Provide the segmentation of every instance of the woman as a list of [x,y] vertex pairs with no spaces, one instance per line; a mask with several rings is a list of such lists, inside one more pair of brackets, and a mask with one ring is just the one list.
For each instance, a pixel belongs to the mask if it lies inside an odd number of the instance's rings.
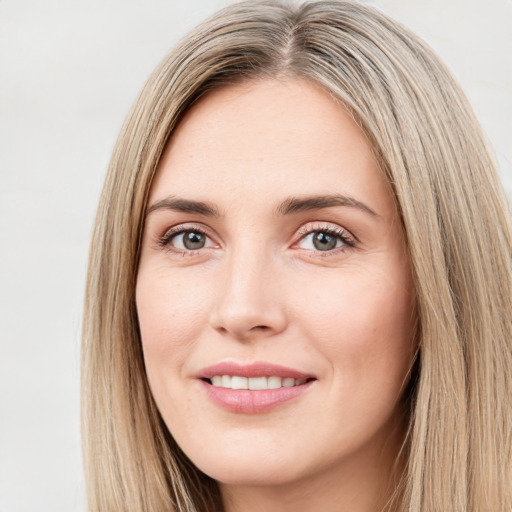
[[268,0],[229,6],[191,33],[153,73],[128,117],[114,152],[100,204],[92,246],[85,312],[83,357],[84,441],[91,510],[198,511],[278,510],[367,511],[504,511],[512,509],[511,360],[511,232],[508,206],[479,128],[466,99],[445,68],[420,39],[376,10],[350,2],[322,1],[292,7]]

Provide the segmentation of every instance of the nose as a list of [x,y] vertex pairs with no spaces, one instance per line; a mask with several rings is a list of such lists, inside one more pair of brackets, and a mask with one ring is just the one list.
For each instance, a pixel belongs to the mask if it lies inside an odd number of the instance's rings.
[[286,329],[288,321],[281,273],[272,259],[272,255],[266,255],[258,254],[233,254],[222,277],[223,281],[218,287],[215,304],[211,316],[211,324],[213,328],[222,334],[231,336],[240,341],[270,337],[280,333]]

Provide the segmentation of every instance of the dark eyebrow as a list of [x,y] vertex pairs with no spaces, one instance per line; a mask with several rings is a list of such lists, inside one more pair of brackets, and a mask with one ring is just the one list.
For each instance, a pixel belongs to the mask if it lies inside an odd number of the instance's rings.
[[185,199],[172,196],[170,196],[152,204],[147,210],[147,215],[154,211],[161,209],[173,210],[178,212],[195,213],[205,216],[212,217],[220,217],[221,215],[218,209],[213,204],[205,202]]
[[[372,209],[363,203],[351,197],[339,194],[335,195],[322,195],[299,197],[289,197],[276,208],[275,213],[283,216],[299,212],[322,209],[337,206],[342,206],[356,208],[373,216],[380,217]],[[154,211],[161,209],[173,210],[178,212],[193,213],[209,217],[221,217],[221,214],[215,205],[207,202],[191,200],[170,196],[152,204],[147,211],[147,215]]]
[[337,206],[342,206],[356,208],[375,217],[379,217],[379,215],[368,206],[352,197],[340,194],[334,195],[322,195],[299,197],[291,197],[282,202],[276,210],[277,215],[287,215],[293,213],[326,208]]

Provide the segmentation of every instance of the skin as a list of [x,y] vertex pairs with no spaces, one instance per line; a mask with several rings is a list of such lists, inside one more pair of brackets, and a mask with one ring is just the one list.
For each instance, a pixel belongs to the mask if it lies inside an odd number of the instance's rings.
[[[159,207],[147,214],[136,291],[136,298],[146,369],[153,396],[170,432],[197,467],[218,481],[227,512],[244,511],[376,512],[384,504],[393,488],[393,466],[403,439],[404,419],[400,398],[413,355],[414,294],[401,226],[390,190],[364,135],[343,108],[318,86],[306,81],[266,79],[229,87],[208,94],[187,113],[168,143],[150,191],[149,208],[170,196],[212,203],[221,215],[217,217]],[[241,414],[223,409],[209,399],[197,374],[202,368],[223,361],[267,361],[312,374],[317,378],[301,396],[263,414]],[[275,208],[289,197],[342,194],[365,204],[374,214],[353,205],[338,205],[278,215]],[[203,247],[192,251],[184,245],[182,235],[169,236],[169,228],[198,229],[206,231]],[[315,245],[312,237],[327,229],[342,231],[345,241],[334,237],[335,248]]]

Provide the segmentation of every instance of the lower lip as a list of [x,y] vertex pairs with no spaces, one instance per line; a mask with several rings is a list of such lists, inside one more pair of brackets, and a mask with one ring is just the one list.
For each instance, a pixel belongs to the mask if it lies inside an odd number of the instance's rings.
[[238,390],[214,386],[202,380],[201,382],[209,398],[216,404],[229,411],[244,414],[256,414],[270,411],[300,396],[308,390],[314,381],[310,381],[300,385],[289,387],[283,387],[275,389],[257,390]]

